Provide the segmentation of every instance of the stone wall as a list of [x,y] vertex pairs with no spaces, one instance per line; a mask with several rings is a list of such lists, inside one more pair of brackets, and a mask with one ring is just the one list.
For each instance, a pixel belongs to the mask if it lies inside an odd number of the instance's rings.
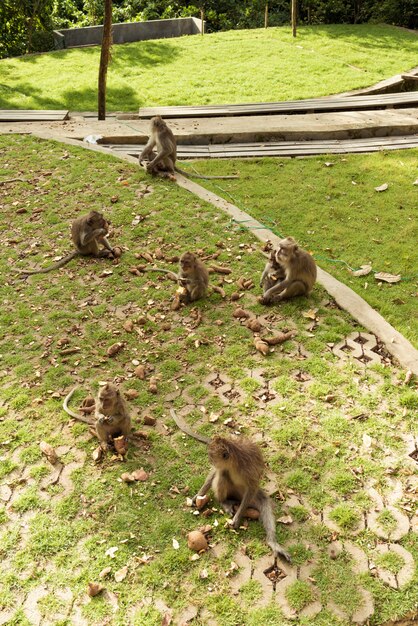
[[[184,18],[153,20],[142,22],[122,23],[114,24],[112,28],[113,36],[113,43],[118,44],[143,40],[177,37],[185,35],[201,34],[201,20],[193,17]],[[97,45],[101,45],[103,26],[93,26],[81,28],[63,29],[54,32],[55,47],[58,49]]]

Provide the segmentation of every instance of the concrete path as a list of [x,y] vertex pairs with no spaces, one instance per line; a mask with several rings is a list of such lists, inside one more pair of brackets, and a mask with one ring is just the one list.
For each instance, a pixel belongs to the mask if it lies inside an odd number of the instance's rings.
[[[288,141],[322,139],[346,139],[414,134],[418,134],[418,107],[406,109],[291,115],[244,116],[240,117],[175,119],[170,120],[170,125],[180,144],[219,143],[262,141]],[[98,121],[92,114],[70,113],[70,120],[61,122],[24,122],[18,123],[8,122],[0,123],[0,133],[21,132],[50,134],[51,137],[64,137],[82,139],[89,135],[100,135],[115,143],[117,139],[131,137],[132,143],[145,143],[149,130],[149,121],[136,119],[117,119],[116,115],[108,116],[106,121]]]

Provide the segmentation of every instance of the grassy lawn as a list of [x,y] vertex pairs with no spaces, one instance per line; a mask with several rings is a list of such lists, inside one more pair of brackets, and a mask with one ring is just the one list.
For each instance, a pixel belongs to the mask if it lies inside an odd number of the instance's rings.
[[[418,237],[417,209],[418,187],[413,184],[417,179],[417,150],[404,150],[362,155],[332,155],[298,159],[228,160],[228,167],[240,173],[240,179],[216,182],[204,181],[206,187],[245,210],[279,235],[292,235],[313,254],[320,266],[357,292],[413,343],[418,347],[418,250],[416,244]],[[226,165],[222,160],[214,161],[201,161],[193,166],[202,173],[221,174]],[[394,284],[375,281],[374,272],[383,272],[402,276],[402,281]],[[372,264],[373,272],[365,276],[355,277],[350,273],[349,268],[356,270],[365,264]],[[389,188],[382,193],[374,190],[385,182]]]
[[[290,27],[216,33],[208,35],[149,41],[114,46],[107,88],[107,106],[110,111],[134,110],[141,106],[189,104],[211,104],[300,99],[326,95],[366,86],[416,66],[418,54],[418,38],[412,33],[388,26],[365,24],[361,25],[325,25],[299,28],[297,39],[292,39]],[[0,108],[97,110],[96,90],[100,48],[93,47],[53,52],[45,54],[0,61]]]
[[[75,623],[156,626],[197,614],[192,624],[230,626],[291,625],[256,578],[239,583],[231,561],[255,567],[268,552],[260,524],[254,523],[236,533],[229,530],[219,509],[196,517],[185,502],[199,487],[209,465],[204,446],[178,432],[169,416],[169,405],[187,409],[186,419],[205,434],[242,432],[261,441],[271,474],[277,517],[291,516],[291,523],[278,523],[278,537],[290,550],[300,578],[287,588],[286,600],[297,614],[317,598],[323,607],[316,617],[296,619],[303,626],[333,626],[350,623],[350,616],[361,604],[362,592],[369,592],[374,603],[371,626],[411,611],[418,601],[418,578],[416,574],[399,591],[388,586],[374,570],[359,571],[348,551],[330,554],[330,541],[349,539],[372,562],[382,541],[370,528],[358,526],[375,510],[372,492],[386,498],[395,493],[392,510],[383,509],[377,522],[390,534],[397,524],[393,513],[412,516],[414,508],[414,467],[406,452],[405,437],[414,427],[418,402],[413,383],[403,386],[404,374],[385,361],[369,367],[355,360],[339,361],[329,346],[359,328],[317,285],[310,299],[299,299],[268,311],[256,302],[257,289],[243,292],[240,305],[261,317],[272,330],[295,328],[297,336],[264,358],[254,349],[252,333],[233,316],[234,304],[230,299],[240,277],[257,279],[265,262],[251,233],[233,228],[228,218],[171,183],[149,179],[135,167],[105,156],[25,136],[0,136],[0,179],[25,178],[2,187],[0,214],[1,268],[0,409],[1,476],[0,535],[0,617],[9,616],[8,624],[30,625],[27,616],[33,606],[43,619],[62,626]],[[73,422],[61,409],[63,397],[75,383],[80,384],[73,407],[104,380],[117,380],[124,392],[138,392],[130,402],[136,427],[148,432],[140,448],[131,446],[125,464],[108,458],[97,466],[90,457],[96,443],[83,424]],[[314,195],[299,173],[313,167],[317,177],[341,174],[347,181],[347,193],[352,194],[354,177],[366,195],[359,160],[338,163],[328,171],[319,160],[265,162],[262,177],[273,170],[281,176],[274,217],[279,230],[290,231],[287,220],[300,225],[291,233],[325,253],[330,233],[302,211],[305,195]],[[130,272],[142,251],[158,255],[160,266],[174,268],[168,259],[190,248],[203,255],[218,254],[215,262],[232,268],[231,275],[212,274],[211,281],[224,287],[226,298],[214,293],[194,307],[170,310],[173,283],[156,275],[136,276]],[[22,281],[10,274],[11,267],[47,263],[70,249],[68,225],[76,216],[91,209],[103,210],[112,222],[112,241],[126,248],[119,265],[105,260],[76,259],[60,271]],[[186,539],[187,532],[210,523],[212,549],[193,561]],[[253,207],[253,162],[238,165],[245,178],[230,189]],[[333,243],[335,253],[353,264],[370,259],[375,247],[352,247]],[[53,469],[38,450],[42,439],[56,448],[65,467],[60,479],[53,480]],[[288,172],[303,182],[299,205],[286,217]],[[233,393],[226,404],[205,378],[214,371],[230,379]],[[158,379],[158,394],[148,392],[148,383],[133,375],[137,362],[146,364]],[[144,483],[124,484],[120,474],[142,467],[150,475]],[[418,541],[413,532],[405,532],[398,543],[418,561]],[[391,261],[388,270],[404,271],[408,267],[395,246],[382,255]],[[398,573],[404,565],[402,556],[379,557],[379,566]],[[259,197],[259,215],[272,214],[271,190]],[[407,154],[388,156],[388,171],[401,177],[395,166],[400,159],[410,168]],[[86,592],[88,582],[100,582],[107,591],[91,599]],[[107,348],[118,340],[125,345],[117,357],[107,357]],[[380,247],[406,239],[406,231],[392,233]],[[412,207],[406,193],[400,191],[406,223]],[[332,599],[348,617],[341,622],[327,603]],[[142,425],[144,412],[157,418],[156,427]],[[311,219],[317,237],[311,240],[303,221]],[[397,191],[394,184],[384,196],[387,203]],[[346,218],[341,217],[340,236],[343,242]],[[315,322],[303,313],[316,308]],[[133,321],[133,333],[124,329],[126,320]],[[373,228],[380,228],[373,206]],[[222,163],[222,170],[231,171],[234,164]],[[323,197],[317,209],[331,203]],[[108,567],[107,577],[98,577]]]

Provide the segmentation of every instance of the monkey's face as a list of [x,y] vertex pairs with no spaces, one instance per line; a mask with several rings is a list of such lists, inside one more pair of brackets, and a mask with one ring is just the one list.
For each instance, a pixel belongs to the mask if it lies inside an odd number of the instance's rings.
[[181,258],[180,261],[180,265],[183,272],[187,274],[188,273],[194,268],[195,264],[195,258],[193,254],[189,253],[185,253]]
[[164,121],[161,116],[156,116],[152,118],[151,119],[151,131],[157,131],[162,129],[166,127],[166,125]]
[[101,229],[105,229],[107,234],[108,230],[108,223],[104,217],[101,213],[95,211],[91,211],[87,220],[89,225],[91,226],[92,230]]
[[100,403],[103,411],[107,413],[113,410],[117,400],[119,396],[119,390],[112,385],[107,384],[100,390],[99,397]]
[[219,437],[214,437],[211,441],[208,447],[208,455],[211,462],[214,466],[219,467],[229,464],[230,456],[230,451],[228,446],[226,442],[223,438]]
[[292,238],[288,238],[281,241],[277,249],[274,254],[274,257],[277,264],[286,267],[290,264],[296,251],[297,251],[298,247]]

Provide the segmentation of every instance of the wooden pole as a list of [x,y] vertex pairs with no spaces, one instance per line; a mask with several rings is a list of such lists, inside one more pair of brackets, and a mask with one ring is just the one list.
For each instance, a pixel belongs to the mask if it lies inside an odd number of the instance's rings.
[[265,7],[264,24],[264,28],[267,28],[268,26],[268,2],[266,2]]
[[296,37],[297,16],[297,0],[291,0],[291,15],[292,29],[292,33],[293,37]]
[[200,11],[201,17],[201,34],[203,37],[204,33],[204,9],[202,6]]
[[107,71],[110,58],[110,50],[112,42],[112,0],[105,0],[105,7],[103,31],[100,60],[98,82],[98,120],[106,120],[106,93]]

